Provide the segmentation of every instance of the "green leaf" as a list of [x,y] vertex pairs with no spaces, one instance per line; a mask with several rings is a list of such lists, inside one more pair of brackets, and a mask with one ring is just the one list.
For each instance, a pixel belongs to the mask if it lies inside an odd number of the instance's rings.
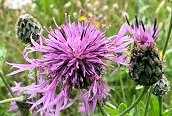
[[125,115],[128,116],[132,116],[134,115],[128,114]]
[[106,106],[107,106],[113,109],[117,109],[117,107],[112,104],[108,102],[107,101]]
[[118,114],[118,109],[113,109],[107,106],[105,106],[105,109],[110,116],[114,116]]
[[159,104],[157,99],[156,96],[152,96],[151,103],[151,112],[152,116],[159,116]]
[[121,103],[118,108],[119,113],[120,113],[127,109],[127,106],[123,103]]
[[145,108],[145,103],[142,101],[140,101],[137,107],[138,107],[138,113],[139,115],[137,116],[144,116]]
[[172,108],[169,110],[164,112],[162,116],[171,116],[172,114]]

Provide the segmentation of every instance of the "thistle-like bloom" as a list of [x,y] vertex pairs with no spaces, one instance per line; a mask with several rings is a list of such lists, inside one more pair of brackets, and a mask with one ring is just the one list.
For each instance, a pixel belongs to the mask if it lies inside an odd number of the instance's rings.
[[[28,64],[16,64],[8,63],[13,66],[19,69],[11,73],[8,75],[13,75],[26,70],[30,70],[33,71],[36,67],[39,71],[38,75],[39,79],[39,83],[27,86],[27,94],[31,94],[30,98],[36,97],[36,94],[40,94],[41,98],[39,100],[32,104],[31,111],[36,108],[39,108],[38,112],[42,115],[54,115],[58,116],[62,110],[66,109],[79,99],[83,101],[83,105],[79,111],[85,115],[90,115],[90,113],[95,111],[98,100],[102,101],[102,102],[106,100],[108,96],[107,87],[101,76],[101,71],[106,69],[105,60],[127,65],[126,56],[127,55],[121,54],[127,50],[127,46],[133,41],[127,36],[122,36],[122,31],[120,30],[117,36],[106,37],[105,32],[101,32],[96,26],[90,25],[90,21],[70,23],[70,19],[67,18],[66,24],[59,27],[55,22],[57,29],[50,29],[47,39],[40,32],[40,43],[35,42],[31,37],[31,40],[33,47],[29,47],[25,49],[24,53],[24,57]],[[37,52],[42,53],[42,57],[37,59],[33,59],[29,58],[29,53]],[[120,55],[116,54],[120,52]],[[74,95],[78,93],[80,95]]]
[[129,31],[132,36],[134,40],[134,48],[133,48],[130,62],[130,66],[129,71],[130,75],[135,82],[141,85],[145,85],[145,86],[154,84],[155,83],[162,78],[163,71],[162,68],[162,62],[157,51],[157,49],[155,45],[156,36],[157,36],[159,30],[157,27],[157,19],[155,18],[154,26],[149,29],[150,28],[145,27],[142,21],[140,21],[140,25],[137,17],[136,15],[135,21],[135,25],[131,25],[126,17],[128,24],[125,28],[125,32],[128,31]]
[[155,18],[154,25],[155,26],[151,26],[150,29],[145,26],[142,20],[140,20],[140,25],[137,17],[137,16],[136,14],[135,23],[136,24],[132,25],[130,24],[128,19],[126,16],[126,18],[128,25],[128,31],[132,34],[134,41],[136,45],[137,46],[141,48],[141,49],[146,48],[153,48],[155,43],[156,37],[157,39],[157,33],[158,35],[159,29],[157,27],[157,18]]

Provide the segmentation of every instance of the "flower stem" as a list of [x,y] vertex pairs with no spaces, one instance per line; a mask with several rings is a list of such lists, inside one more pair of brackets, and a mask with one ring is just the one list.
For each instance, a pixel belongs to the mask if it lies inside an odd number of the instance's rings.
[[159,107],[159,116],[162,116],[163,107],[162,104],[162,96],[160,96],[158,97]]
[[103,116],[110,116],[106,111],[102,105],[101,105],[100,101],[97,102],[98,106],[98,107],[101,112]]
[[18,101],[23,101],[24,99],[24,97],[22,96],[18,97],[16,97],[3,100],[0,101],[0,104],[9,102]]
[[4,83],[10,93],[12,97],[16,97],[15,96],[10,87],[10,86],[6,80],[3,74],[0,72],[0,76]]
[[118,115],[119,116],[123,116],[135,107],[140,101],[144,95],[145,95],[148,90],[150,86],[145,86],[143,91],[139,97],[138,97],[134,103],[123,112]]
[[149,108],[149,104],[152,92],[153,88],[152,86],[151,86],[148,96],[146,106],[144,116],[147,116],[148,108]]
[[171,10],[171,15],[169,29],[168,28],[167,38],[166,39],[164,49],[163,47],[162,58],[163,58],[165,54],[165,52],[167,48],[168,43],[170,36],[172,28],[172,12]]
[[[15,98],[15,96],[13,92],[10,87],[10,86],[6,80],[4,75],[2,75],[4,74],[0,72],[0,76],[8,90],[13,98]],[[17,103],[17,105],[21,113],[24,114],[24,113],[21,106]],[[12,99],[12,98],[11,97],[11,99]],[[1,100],[1,102],[2,102],[2,101]]]
[[124,89],[123,84],[122,78],[120,78],[120,83],[122,91],[122,94],[123,98],[125,104],[126,102],[126,98]]

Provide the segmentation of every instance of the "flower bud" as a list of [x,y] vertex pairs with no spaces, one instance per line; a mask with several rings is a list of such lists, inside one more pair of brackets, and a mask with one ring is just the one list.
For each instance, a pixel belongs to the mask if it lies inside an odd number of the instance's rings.
[[153,85],[153,94],[157,96],[162,96],[168,92],[170,87],[169,86],[169,82],[165,76],[164,75],[162,79],[161,79]]
[[41,26],[37,20],[35,18],[28,14],[23,14],[25,15],[20,16],[17,24],[17,33],[19,40],[23,42],[24,43],[31,43],[30,37],[32,36],[33,39],[36,40],[39,38],[39,34],[41,30]]

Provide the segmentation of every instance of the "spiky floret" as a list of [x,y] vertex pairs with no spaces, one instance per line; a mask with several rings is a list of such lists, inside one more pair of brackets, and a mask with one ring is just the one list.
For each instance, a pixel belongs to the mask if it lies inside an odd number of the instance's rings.
[[31,35],[34,40],[35,40],[39,39],[39,35],[37,34],[39,34],[41,30],[41,26],[37,20],[32,16],[28,14],[23,14],[25,15],[21,15],[18,20],[17,25],[17,33],[19,40],[23,42],[24,43],[31,43],[30,37]]
[[157,49],[155,45],[155,42],[158,31],[158,28],[156,27],[157,23],[157,19],[155,18],[154,26],[150,28],[150,30],[146,27],[145,26],[141,20],[139,25],[139,22],[137,16],[137,14],[135,20],[135,25],[130,25],[130,24],[127,17],[126,19],[127,19],[128,24],[127,28],[133,37],[134,41],[134,45],[131,56],[130,63],[129,73],[132,79],[138,84],[146,86],[151,85],[155,83],[162,78],[163,70],[162,66],[162,62]]
[[[70,18],[66,17],[67,23],[61,26],[57,26],[57,29],[53,29],[47,30],[49,34],[47,39],[40,33],[40,43],[35,42],[33,38],[31,41],[33,46],[25,49],[24,56],[25,60],[29,62],[28,64],[9,64],[19,69],[8,75],[13,75],[26,70],[30,70],[33,71],[36,67],[39,71],[39,84],[37,85],[33,84],[27,87],[26,86],[27,94],[31,94],[30,98],[34,97],[38,92],[42,97],[32,105],[31,110],[36,108],[41,107],[38,111],[40,111],[42,115],[49,115],[47,114],[59,115],[61,111],[67,108],[73,104],[76,100],[83,99],[83,106],[79,109],[83,114],[90,115],[90,113],[95,111],[96,105],[98,100],[103,101],[108,97],[107,87],[101,76],[101,71],[106,68],[105,60],[109,60],[118,63],[127,65],[126,55],[120,54],[127,50],[127,46],[133,41],[127,36],[122,36],[122,31],[119,31],[118,36],[106,37],[105,32],[101,32],[96,26],[90,25],[90,21],[84,22],[78,22],[70,23]],[[42,58],[34,59],[30,59],[28,54],[33,52],[38,52],[43,54]],[[77,89],[80,94],[75,96],[74,99],[71,99],[71,94]],[[58,88],[59,92],[56,92]]]
[[165,76],[163,76],[162,79],[161,79],[153,85],[153,91],[152,91],[154,95],[158,96],[162,96],[168,92],[170,88],[169,83],[169,82]]

